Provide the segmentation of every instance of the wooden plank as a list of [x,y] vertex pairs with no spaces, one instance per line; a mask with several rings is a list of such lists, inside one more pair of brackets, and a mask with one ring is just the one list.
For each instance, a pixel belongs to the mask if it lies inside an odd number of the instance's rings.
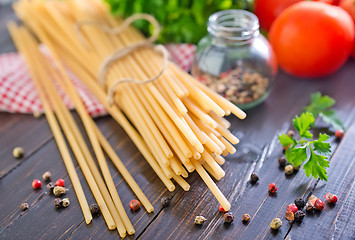
[[[355,100],[350,90],[333,92],[331,88],[337,88],[338,81],[324,83],[303,81],[295,82],[294,78],[281,74],[278,83],[269,99],[264,104],[248,112],[248,117],[246,121],[240,122],[231,117],[233,132],[241,139],[241,143],[238,147],[236,155],[228,158],[223,168],[226,169],[226,176],[218,184],[222,190],[232,202],[232,211],[236,218],[235,222],[229,226],[223,224],[222,215],[218,211],[218,204],[208,191],[195,193],[196,183],[201,189],[201,182],[197,181],[191,186],[191,193],[187,197],[189,202],[181,205],[179,192],[174,198],[179,204],[178,208],[186,210],[172,213],[164,212],[160,215],[156,219],[142,235],[141,239],[152,239],[156,238],[175,239],[187,238],[192,239],[236,239],[283,238],[289,230],[289,226],[284,218],[285,211],[287,204],[291,203],[298,197],[308,194],[315,181],[309,178],[301,171],[289,178],[284,177],[283,169],[279,169],[277,160],[281,154],[281,147],[277,144],[276,135],[287,130],[291,120],[295,114],[299,114],[303,106],[308,103],[310,93],[320,90],[324,93],[330,93],[338,102],[337,106],[341,106],[339,114],[342,119],[346,119],[353,107]],[[270,231],[269,224],[274,217],[283,218],[284,226],[276,233]],[[275,181],[279,186],[279,191],[277,195],[269,198],[267,191],[268,184]],[[258,185],[253,186],[248,183],[248,178],[252,171],[258,171],[261,179]],[[204,215],[209,221],[200,228],[194,226],[193,221],[196,215]],[[351,70],[349,66],[343,70],[340,79],[344,83],[351,81]],[[245,212],[252,215],[253,219],[247,226],[241,222],[241,217]],[[355,119],[350,114],[349,121]],[[259,148],[266,143],[265,149]]]
[[[46,122],[45,118],[35,119],[32,115],[0,113],[0,136],[1,134],[0,143],[0,179],[27,160],[32,155],[40,148],[46,144],[53,137]],[[12,152],[15,147],[23,147],[25,153],[22,159],[15,159]]]
[[330,164],[329,177],[328,182],[323,181],[319,182],[313,194],[325,201],[323,196],[329,192],[336,194],[338,197],[338,202],[335,204],[330,204],[326,203],[325,207],[321,212],[317,211],[313,213],[307,213],[302,224],[293,224],[291,231],[288,235],[290,239],[353,239],[355,235],[354,205],[355,201],[355,151],[354,147],[355,137],[355,123],[347,132],[339,147],[331,160]]

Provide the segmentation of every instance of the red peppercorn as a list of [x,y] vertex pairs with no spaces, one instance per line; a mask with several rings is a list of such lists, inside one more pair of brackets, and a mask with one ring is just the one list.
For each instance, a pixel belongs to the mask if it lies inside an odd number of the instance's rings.
[[220,205],[219,206],[219,211],[224,212],[224,213],[228,211],[225,211],[223,207]]
[[341,129],[337,130],[336,129],[335,135],[338,139],[342,139],[344,136],[344,131]]
[[271,193],[275,193],[278,189],[275,183],[270,183],[268,189],[269,192]]
[[129,205],[131,210],[133,211],[137,211],[140,207],[140,202],[138,200],[134,199],[130,201]]
[[321,211],[321,209],[322,211],[325,205],[324,202],[320,199],[318,199],[316,200],[314,205],[316,209]]
[[41,188],[42,184],[40,180],[36,179],[34,179],[32,183],[32,187],[35,189],[37,189]]
[[337,196],[333,194],[329,193],[328,193],[325,195],[324,196],[329,203],[336,203],[338,200]]
[[59,186],[64,187],[65,183],[64,179],[58,179],[55,183],[56,186]]
[[296,204],[292,203],[293,204],[289,204],[287,207],[287,212],[297,213],[296,212],[298,211],[298,206],[297,208]]

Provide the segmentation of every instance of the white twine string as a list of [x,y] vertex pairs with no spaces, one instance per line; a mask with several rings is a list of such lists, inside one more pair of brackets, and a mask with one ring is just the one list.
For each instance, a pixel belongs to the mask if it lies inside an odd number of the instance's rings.
[[100,85],[103,86],[105,85],[106,77],[107,72],[109,68],[114,62],[135,51],[142,48],[147,47],[152,48],[156,51],[160,52],[163,57],[163,65],[161,71],[151,78],[144,80],[129,78],[120,79],[113,83],[108,90],[108,102],[111,106],[114,102],[114,96],[120,84],[125,83],[144,84],[152,82],[159,78],[164,72],[167,66],[169,54],[166,48],[162,45],[158,45],[154,46],[153,44],[157,39],[161,30],[158,21],[152,16],[148,14],[135,14],[125,20],[120,27],[115,28],[111,28],[107,26],[101,24],[97,22],[89,21],[81,21],[76,23],[75,27],[75,31],[77,34],[80,41],[87,46],[87,43],[80,32],[80,28],[84,25],[92,25],[97,27],[103,31],[110,34],[119,34],[135,21],[138,20],[143,19],[151,23],[154,27],[154,31],[151,37],[142,41],[135,43],[119,49],[114,52],[108,57],[104,60],[99,69],[98,80]]

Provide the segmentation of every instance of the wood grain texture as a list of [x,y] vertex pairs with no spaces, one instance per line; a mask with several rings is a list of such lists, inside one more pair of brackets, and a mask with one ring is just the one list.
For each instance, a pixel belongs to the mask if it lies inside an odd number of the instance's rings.
[[[227,157],[223,167],[226,171],[226,176],[216,184],[231,202],[235,220],[231,225],[225,225],[216,200],[196,173],[191,174],[187,180],[191,186],[190,192],[184,192],[179,186],[174,193],[168,192],[138,151],[121,127],[109,117],[99,118],[95,120],[126,166],[155,208],[154,213],[148,214],[142,209],[137,212],[129,211],[128,203],[134,195],[110,161],[109,167],[123,203],[136,230],[136,234],[126,239],[293,239],[354,239],[355,221],[354,215],[355,189],[354,185],[355,173],[354,127],[349,128],[345,138],[339,145],[331,139],[335,153],[331,161],[328,182],[320,182],[306,177],[302,170],[287,178],[278,166],[277,158],[282,155],[281,148],[277,141],[277,135],[289,129],[291,119],[302,111],[302,107],[308,103],[310,94],[317,91],[330,95],[337,100],[336,108],[340,117],[348,128],[355,122],[355,99],[354,90],[355,60],[349,60],[338,72],[320,81],[297,79],[281,72],[277,77],[273,92],[265,103],[249,111],[247,119],[242,121],[234,117],[227,118],[232,122],[231,130],[242,141],[237,146],[237,153]],[[65,168],[45,118],[36,119],[29,115],[0,113],[0,239],[118,239],[117,231],[109,231],[102,217],[95,218],[90,225],[86,225]],[[322,213],[307,214],[302,224],[289,224],[284,217],[286,206],[299,197],[305,197],[312,193],[321,196],[330,191],[338,195],[340,201],[333,206],[327,204]],[[34,178],[41,178],[43,171],[51,170],[54,180],[64,178],[67,186],[70,190],[67,195],[71,201],[69,208],[57,210],[53,205],[53,196],[47,194],[44,186],[38,191],[32,191],[31,183]],[[10,6],[0,7],[0,52],[8,52],[14,49],[5,27],[7,20],[15,18]],[[77,164],[76,165],[89,204],[95,202]],[[23,159],[17,160],[12,157],[12,149],[16,146],[22,146],[26,152]],[[284,225],[277,231],[270,231],[269,222],[276,217],[280,217]],[[279,188],[277,195],[268,196],[267,189],[270,182],[276,182]],[[203,215],[208,219],[202,227],[192,224],[196,215]],[[167,196],[172,199],[170,207],[162,209],[160,202],[161,196]],[[250,184],[249,177],[252,172],[257,172],[261,178],[255,186]],[[253,219],[247,224],[243,224],[240,217],[245,213],[249,213]],[[19,208],[20,204],[26,201],[31,207],[23,213]]]

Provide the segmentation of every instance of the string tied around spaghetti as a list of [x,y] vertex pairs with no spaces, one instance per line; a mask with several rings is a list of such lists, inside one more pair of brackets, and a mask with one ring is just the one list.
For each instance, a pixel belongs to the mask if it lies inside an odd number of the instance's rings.
[[155,45],[153,44],[157,39],[160,33],[161,29],[157,20],[152,16],[148,14],[143,14],[135,14],[125,20],[120,27],[115,28],[111,28],[107,26],[101,24],[97,22],[89,21],[83,21],[77,22],[75,26],[75,30],[81,42],[86,43],[79,29],[84,25],[92,25],[97,27],[103,31],[107,33],[115,35],[120,33],[124,30],[131,24],[135,21],[143,19],[151,23],[154,27],[154,31],[151,37],[145,40],[131,44],[125,47],[118,49],[105,59],[101,65],[99,69],[98,80],[99,84],[104,87],[106,78],[106,75],[109,68],[113,63],[139,49],[147,47],[152,48],[156,51],[161,53],[163,57],[163,63],[162,68],[154,77],[143,80],[128,78],[119,79],[112,84],[108,90],[108,102],[111,106],[114,102],[114,96],[120,84],[125,83],[144,84],[152,82],[159,78],[164,72],[167,66],[168,62],[169,54],[166,48],[162,45]]

